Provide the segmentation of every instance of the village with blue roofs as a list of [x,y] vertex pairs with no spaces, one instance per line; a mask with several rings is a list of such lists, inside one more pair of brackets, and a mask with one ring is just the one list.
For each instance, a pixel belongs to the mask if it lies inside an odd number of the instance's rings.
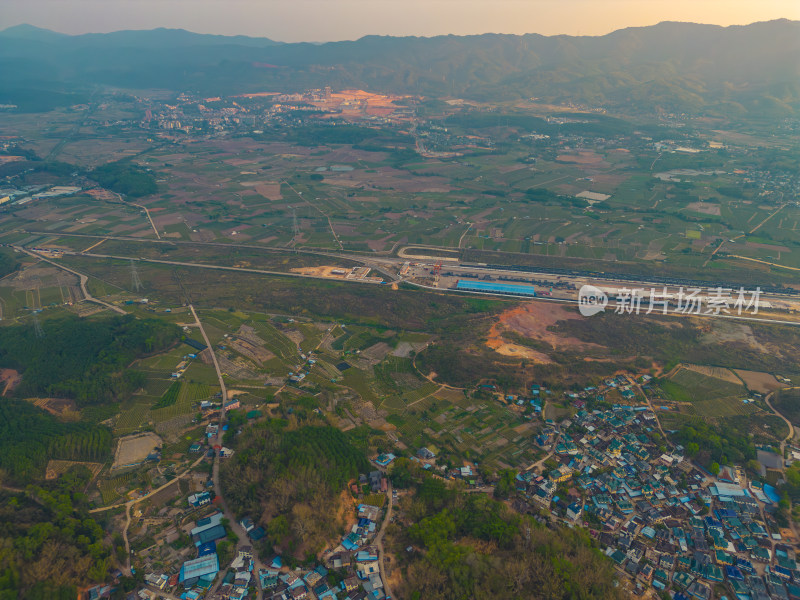
[[[165,598],[187,600],[206,598],[217,600],[240,600],[256,598],[283,600],[323,599],[356,600],[391,598],[385,593],[379,549],[375,543],[381,533],[381,526],[391,510],[392,500],[397,501],[398,493],[391,490],[384,468],[392,462],[394,454],[376,459],[376,470],[363,474],[350,486],[354,501],[352,509],[355,521],[338,546],[327,551],[318,565],[293,566],[294,561],[278,555],[266,557],[262,564],[253,548],[267,535],[264,528],[256,525],[251,517],[245,516],[235,523],[226,518],[210,481],[208,490],[193,493],[186,498],[187,508],[181,514],[195,515],[180,532],[165,530],[164,544],[159,543],[150,551],[138,557],[145,562],[148,571],[144,576],[144,586],[128,597],[143,599]],[[162,563],[163,549],[176,541],[182,533],[192,540],[179,552],[171,552],[171,565]],[[230,562],[223,561],[217,546],[231,541],[235,542],[235,555]],[[372,500],[379,496],[385,504],[383,508],[357,501],[364,489]],[[109,586],[99,586],[89,592],[89,598],[102,598]]]
[[[529,397],[497,397],[510,407],[531,406],[533,418],[541,422],[533,440],[545,455],[527,468],[514,470],[514,494],[506,501],[519,513],[532,515],[542,526],[585,528],[615,565],[619,585],[636,596],[654,597],[668,592],[672,600],[711,600],[722,593],[743,600],[800,600],[800,578],[796,561],[797,534],[792,525],[781,527],[775,515],[780,501],[775,487],[763,481],[780,479],[787,462],[769,446],[757,450],[758,475],[749,478],[744,466],[723,466],[712,472],[693,460],[685,446],[670,443],[657,415],[669,407],[652,405],[651,376],[618,374],[598,385],[564,393],[564,401],[575,409],[567,418],[545,419],[550,390],[533,383]],[[294,599],[382,600],[391,597],[386,579],[391,572],[391,560],[382,553],[381,539],[386,523],[404,520],[391,477],[396,454],[385,452],[370,460],[374,468],[349,485],[353,523],[335,546],[326,550],[313,565],[277,555],[258,557],[254,549],[267,534],[254,515],[246,515],[233,522],[227,517],[210,479],[185,498],[185,508],[181,511],[183,530],[166,529],[161,551],[146,551],[137,557],[146,566],[145,585],[130,598],[195,600]],[[460,466],[438,464],[435,448],[421,447],[411,452],[397,452],[431,475],[471,492],[493,494],[497,482],[485,481],[476,463],[466,461]],[[207,459],[232,455],[226,447],[214,448],[195,442],[188,450]],[[165,559],[163,549],[183,536],[193,542]],[[217,545],[226,543],[235,549],[222,558]],[[218,434],[215,423],[207,426],[209,441]],[[609,393],[622,400],[612,405],[604,401]]]

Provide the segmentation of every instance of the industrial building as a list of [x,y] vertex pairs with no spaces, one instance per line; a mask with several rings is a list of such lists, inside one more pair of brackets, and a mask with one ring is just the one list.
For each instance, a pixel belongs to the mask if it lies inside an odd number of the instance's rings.
[[218,554],[210,554],[184,563],[179,572],[179,581],[186,587],[190,587],[202,579],[207,582],[212,582],[219,570]]
[[533,285],[502,283],[498,282],[482,281],[458,280],[456,285],[456,289],[466,291],[483,292],[488,293],[532,297],[536,296],[535,289]]

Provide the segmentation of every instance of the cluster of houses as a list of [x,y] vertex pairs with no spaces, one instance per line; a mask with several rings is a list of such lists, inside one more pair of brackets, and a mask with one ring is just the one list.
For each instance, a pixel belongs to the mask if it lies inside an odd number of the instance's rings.
[[[288,571],[282,567],[281,557],[275,557],[268,568],[260,570],[258,574],[258,580],[264,600],[327,600],[381,600],[387,597],[383,592],[383,582],[379,574],[378,551],[374,546],[367,546],[355,552],[351,552],[341,549],[331,555],[326,562],[327,566],[319,565],[307,572]],[[333,583],[328,576],[329,569],[346,572],[346,576],[337,583]]]
[[251,586],[252,574],[254,566],[252,551],[252,547],[248,546],[244,546],[238,550],[237,556],[232,562],[217,592],[217,597],[226,600],[242,600],[246,597]]
[[347,551],[354,551],[364,546],[375,534],[378,528],[378,522],[381,509],[378,507],[365,504],[360,504],[357,511],[358,521],[352,525],[350,532],[343,539],[341,543],[343,549]]
[[655,416],[648,406],[614,405],[605,410],[580,410],[574,418],[542,430],[536,442],[552,453],[552,462],[539,473],[528,471],[517,474],[517,488],[526,499],[517,507],[536,514],[544,507],[568,525],[582,524],[589,527],[606,553],[634,583],[634,592],[642,593],[649,588],[672,592],[675,600],[710,600],[716,584],[728,585],[735,596],[743,600],[800,600],[800,572],[797,568],[793,541],[784,540],[774,523],[765,516],[775,511],[778,499],[773,488],[755,481],[745,484],[740,468],[723,468],[716,477],[686,458],[680,445],[664,453],[648,436],[656,427]]
[[[324,565],[320,565],[309,571],[290,571],[284,568],[281,557],[274,557],[268,568],[259,570],[257,580],[265,600],[298,600],[309,599],[326,600],[382,600],[387,597],[384,592],[384,584],[380,574],[378,547],[369,544],[377,532],[382,508],[362,503],[357,506],[357,520],[337,548],[327,558]],[[361,476],[361,484],[370,486],[378,492],[386,485],[385,477],[378,471]],[[341,574],[344,570],[345,577],[332,579],[328,577],[329,569]]]
[[[356,507],[356,520],[337,548],[327,556],[325,563],[310,570],[287,570],[280,556],[274,557],[268,567],[258,571],[256,581],[265,600],[337,599],[342,600],[381,600],[386,598],[383,581],[380,574],[379,555],[376,546],[370,545],[379,529],[382,512],[382,507],[361,503]],[[358,495],[363,489],[378,494],[388,492],[388,482],[384,473],[377,470],[359,475],[359,481],[353,483],[353,494]],[[239,523],[254,542],[265,535],[264,530],[253,523],[252,519],[245,517]],[[383,455],[378,459],[388,464],[394,459],[394,455]],[[344,571],[345,577],[328,578],[330,569],[340,575]],[[224,600],[235,597],[226,596]]]
[[331,588],[327,580],[328,571],[322,564],[305,574],[281,570],[281,560],[277,556],[268,569],[260,570],[258,575],[259,583],[265,599],[286,600],[300,600],[314,598],[324,599],[329,598],[337,598],[335,589]]
[[[280,556],[275,556],[265,569],[255,560],[252,546],[238,546],[236,558],[229,565],[221,564],[216,544],[229,536],[223,514],[214,508],[214,494],[210,491],[198,491],[186,497],[191,510],[200,511],[201,518],[184,530],[191,538],[195,549],[182,552],[183,557],[189,558],[165,573],[149,572],[145,574],[146,586],[138,591],[138,598],[156,598],[159,591],[177,595],[183,600],[242,600],[255,597],[256,590],[263,599],[286,600],[302,599],[379,600],[386,598],[380,567],[377,546],[370,545],[379,529],[383,508],[364,503],[357,504],[355,521],[339,546],[326,556],[325,562],[310,570],[285,567]],[[388,492],[388,482],[383,472],[376,470],[361,475],[355,489],[356,494],[379,494]],[[246,515],[238,523],[254,544],[267,534]],[[329,577],[329,570],[336,572],[336,577]],[[395,458],[386,456],[388,462]]]
[[[221,445],[217,444],[208,450],[209,457],[213,457],[216,452],[220,458],[228,458],[232,456],[234,452],[233,450]],[[209,423],[206,427],[206,437],[210,444],[218,436],[219,428],[219,423]],[[223,431],[227,431],[228,426],[227,424],[222,426]],[[194,450],[195,446],[190,446],[190,452]]]
[[[178,573],[169,574],[153,572],[144,575],[145,583],[152,588],[164,591],[182,589],[182,598],[188,600],[196,600],[206,595],[214,583],[220,570],[220,564],[217,552],[216,543],[227,536],[227,531],[222,522],[223,516],[222,512],[215,512],[210,515],[197,520],[192,528],[188,532],[196,550],[196,557],[185,561],[181,565]],[[190,495],[188,499],[190,506],[197,508],[210,504],[213,500],[210,493],[202,492]],[[246,585],[243,592],[240,596],[233,595],[225,596],[235,600],[241,600],[246,594]],[[147,589],[139,591],[141,597],[153,596]]]

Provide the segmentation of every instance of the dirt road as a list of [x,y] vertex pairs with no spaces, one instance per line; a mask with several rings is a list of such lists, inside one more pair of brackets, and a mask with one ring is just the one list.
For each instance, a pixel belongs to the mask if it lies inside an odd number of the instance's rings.
[[390,521],[392,514],[393,503],[392,499],[393,497],[392,492],[393,490],[391,482],[387,476],[388,485],[386,514],[380,530],[375,539],[375,543],[378,550],[379,566],[381,579],[384,585],[383,591],[386,597],[391,597],[391,593],[388,582],[385,570],[385,551],[383,541],[386,528]]
[[[780,444],[780,449],[781,455],[783,455],[786,444],[795,438],[795,430],[791,422],[783,415],[774,408],[770,401],[775,392],[773,391],[768,394],[764,399],[767,405],[773,413],[776,416],[783,420],[787,424],[789,431],[788,435]],[[792,388],[783,388],[786,389],[794,389]]]
[[[128,577],[131,573],[130,547],[127,532],[130,525],[130,510],[132,506],[138,503],[151,498],[158,493],[177,482],[191,472],[193,468],[199,464],[205,458],[201,456],[191,466],[178,476],[149,493],[148,495],[126,502],[124,506],[126,511],[126,522],[122,534],[126,550],[127,558],[126,565],[124,571]],[[87,511],[91,514],[118,508],[124,505],[117,504],[94,509]]]
[[[212,479],[215,493],[219,499],[218,507],[223,512],[224,516],[229,522],[229,527],[237,537],[237,551],[245,546],[253,546],[246,532],[241,526],[225,501],[221,485],[219,472],[221,459],[217,452],[212,469]],[[217,375],[221,389],[222,397],[222,408],[220,414],[220,425],[216,440],[217,445],[222,445],[223,427],[225,420],[225,410],[224,406],[228,399],[228,393],[214,349],[192,304],[188,305],[197,326],[210,353]],[[265,568],[254,548],[252,552],[256,577],[259,570]],[[219,577],[209,593],[209,597],[213,597],[221,584],[223,579]],[[260,600],[263,595],[257,583],[258,593],[256,597]]]
[[120,314],[127,314],[123,309],[103,301],[92,296],[87,289],[88,276],[85,275],[44,257],[37,253],[21,247],[14,247],[14,248],[51,265],[77,276],[79,278],[81,291],[86,301],[98,304]]

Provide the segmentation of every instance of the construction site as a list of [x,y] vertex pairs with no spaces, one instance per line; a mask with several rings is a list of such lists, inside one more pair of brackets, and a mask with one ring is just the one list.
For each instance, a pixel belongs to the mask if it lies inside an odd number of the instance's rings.
[[372,268],[362,266],[350,267],[328,266],[317,266],[315,267],[309,267],[291,268],[291,272],[309,276],[345,280],[355,280],[374,283],[384,283],[383,278],[369,275]]

